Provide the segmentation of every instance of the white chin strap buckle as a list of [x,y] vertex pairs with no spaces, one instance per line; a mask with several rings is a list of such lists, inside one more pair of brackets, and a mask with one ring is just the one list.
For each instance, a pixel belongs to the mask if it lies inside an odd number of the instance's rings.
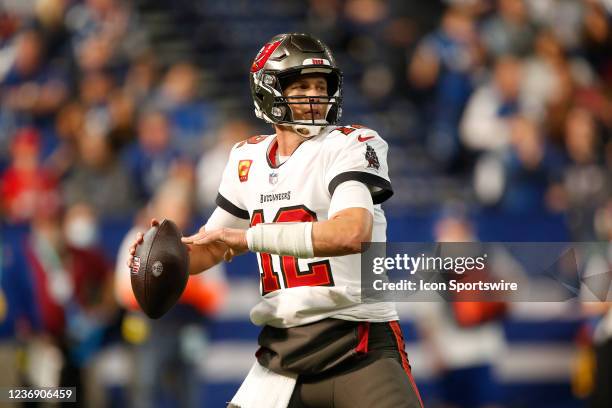
[[313,137],[317,135],[328,125],[326,121],[322,121],[321,124],[309,125],[297,124],[299,125],[291,125],[296,133],[303,137]]

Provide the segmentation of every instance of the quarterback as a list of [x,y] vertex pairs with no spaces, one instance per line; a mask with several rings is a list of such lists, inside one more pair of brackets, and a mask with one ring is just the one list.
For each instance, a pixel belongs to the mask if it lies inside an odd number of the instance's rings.
[[[388,173],[386,142],[373,130],[359,125],[341,126],[342,75],[330,51],[321,41],[306,34],[281,34],[271,39],[258,53],[250,69],[250,84],[257,117],[273,125],[275,134],[252,137],[235,145],[230,154],[219,189],[216,209],[198,233],[182,239],[191,249],[190,273],[199,273],[224,260],[248,251],[258,253],[261,300],[250,312],[251,322],[262,327],[254,366],[229,406],[245,408],[254,407],[422,407],[420,396],[412,377],[394,303],[362,303],[360,297],[360,255],[363,241],[386,241],[386,219],[380,204],[393,195]],[[131,248],[132,255],[142,238],[141,234]]]

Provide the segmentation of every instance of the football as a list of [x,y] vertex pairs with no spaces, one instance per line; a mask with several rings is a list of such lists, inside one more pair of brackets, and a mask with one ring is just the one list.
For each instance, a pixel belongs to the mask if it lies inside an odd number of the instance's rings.
[[189,276],[188,268],[189,264],[189,256],[187,246],[181,242],[181,233],[174,222],[165,218],[159,225],[151,227],[144,235],[144,242],[138,246],[133,261],[131,271],[131,283],[134,294],[141,308],[149,318],[157,319],[162,316],[178,301],[186,286]]

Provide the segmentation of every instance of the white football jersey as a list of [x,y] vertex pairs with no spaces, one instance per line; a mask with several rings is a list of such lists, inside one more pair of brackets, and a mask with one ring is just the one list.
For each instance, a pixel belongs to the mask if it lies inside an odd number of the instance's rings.
[[[388,144],[373,130],[354,125],[344,127],[328,126],[318,135],[303,142],[285,162],[279,165],[276,161],[277,141],[275,135],[256,136],[235,145],[232,150],[221,183],[216,204],[236,216],[250,220],[251,226],[259,223],[324,221],[328,219],[331,198],[336,186],[351,179],[365,183],[372,193],[374,207],[373,242],[386,242],[386,220],[380,204],[393,195],[388,174],[387,158]],[[289,327],[306,324],[330,317],[348,320],[389,321],[398,319],[394,303],[360,303],[360,254],[332,257],[319,257],[304,259],[259,253],[258,258],[262,299],[250,312],[253,324]]]

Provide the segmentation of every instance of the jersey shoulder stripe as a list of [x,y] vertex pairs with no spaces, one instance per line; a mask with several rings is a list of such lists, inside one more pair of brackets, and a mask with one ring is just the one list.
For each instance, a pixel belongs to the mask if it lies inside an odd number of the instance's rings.
[[219,192],[216,198],[216,205],[223,209],[229,213],[239,218],[248,220],[250,219],[248,211],[241,208],[236,205],[229,200],[220,193]]
[[370,187],[375,187],[370,189],[373,201],[373,204],[380,204],[388,200],[394,194],[392,186],[389,180],[371,173],[360,171],[346,171],[334,177],[328,185],[328,190],[332,197],[336,188],[341,184],[347,181],[358,181]]

